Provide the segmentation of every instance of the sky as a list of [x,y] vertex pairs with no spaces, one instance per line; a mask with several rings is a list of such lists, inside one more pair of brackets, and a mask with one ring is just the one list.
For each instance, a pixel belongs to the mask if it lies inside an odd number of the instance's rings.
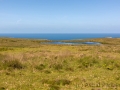
[[120,33],[120,0],[0,0],[0,33]]

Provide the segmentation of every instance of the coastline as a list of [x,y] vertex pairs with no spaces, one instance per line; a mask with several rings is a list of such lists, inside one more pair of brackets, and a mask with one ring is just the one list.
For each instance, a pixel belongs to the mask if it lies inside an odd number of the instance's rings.
[[90,34],[86,33],[81,34],[77,33],[79,34],[72,33],[74,34],[70,33],[66,34],[65,33],[61,34],[53,34],[55,33],[47,34],[48,33],[44,34],[46,33],[42,34],[37,33],[39,34],[27,34],[23,33],[25,34],[0,34],[0,37],[17,38],[21,38],[36,39],[40,39],[55,40],[74,40],[83,39],[87,39],[102,38],[110,38],[108,37],[112,38],[110,37],[115,38],[120,38],[120,34],[118,33],[119,34],[114,33],[116,34],[109,33],[111,34],[107,33],[103,33],[101,34],[95,33],[97,34],[93,33],[88,33]]

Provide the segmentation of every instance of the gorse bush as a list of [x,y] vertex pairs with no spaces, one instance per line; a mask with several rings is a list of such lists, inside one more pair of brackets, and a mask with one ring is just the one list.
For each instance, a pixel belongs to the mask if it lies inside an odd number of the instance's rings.
[[11,61],[7,61],[6,63],[8,67],[15,69],[23,69],[24,67],[22,63],[17,60],[13,60]]
[[6,69],[22,69],[26,67],[19,61],[17,60],[5,60],[1,62],[0,61],[1,65],[1,68]]

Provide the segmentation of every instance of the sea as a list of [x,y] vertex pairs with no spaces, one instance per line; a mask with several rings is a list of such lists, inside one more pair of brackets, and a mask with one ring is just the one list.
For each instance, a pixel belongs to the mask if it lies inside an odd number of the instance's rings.
[[20,34],[16,33],[9,33],[5,34],[1,33],[0,36],[0,37],[15,38],[20,38],[35,39],[39,39],[54,40],[72,40],[81,39],[85,39],[100,38],[120,38],[120,33],[41,33],[43,34],[39,33],[33,33],[35,34],[26,33],[18,33]]

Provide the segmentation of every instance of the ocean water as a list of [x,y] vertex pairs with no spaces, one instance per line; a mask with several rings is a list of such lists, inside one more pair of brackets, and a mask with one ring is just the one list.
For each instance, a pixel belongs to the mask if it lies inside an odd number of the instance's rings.
[[115,38],[120,38],[120,33],[116,34],[111,34],[107,33],[99,34],[98,33],[94,34],[89,34],[85,33],[87,34],[0,34],[0,37],[4,37],[17,38],[21,38],[36,39],[41,39],[56,40],[70,40],[79,39],[83,39],[98,38],[105,38],[107,37],[112,38],[110,37]]
[[82,45],[80,44],[84,45],[82,44],[93,45],[101,45],[101,43],[97,42],[66,42],[54,41],[56,42],[52,41],[54,42],[43,42],[43,44],[51,44],[64,45]]

